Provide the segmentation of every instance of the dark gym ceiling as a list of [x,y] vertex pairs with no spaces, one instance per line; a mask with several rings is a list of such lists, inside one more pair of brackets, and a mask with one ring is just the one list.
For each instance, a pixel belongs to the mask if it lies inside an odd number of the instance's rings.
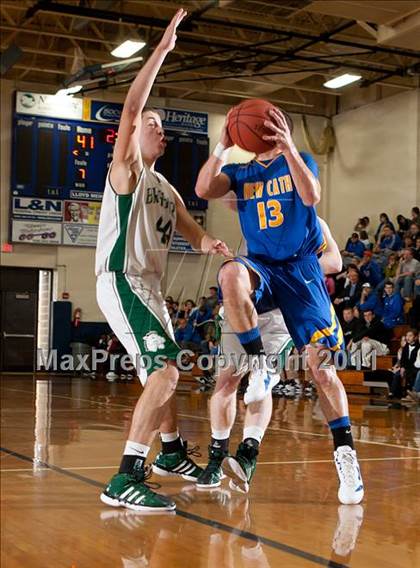
[[[178,7],[184,6],[190,14],[179,30],[176,50],[167,57],[152,94],[158,96],[228,104],[234,104],[247,97],[265,97],[291,111],[311,114],[332,115],[340,108],[339,98],[346,95],[346,89],[374,90],[374,97],[379,98],[419,86],[420,68],[420,2],[416,0],[286,0],[278,1],[256,0],[210,0],[178,2],[159,0],[111,0],[23,1],[1,0],[0,5],[1,51],[21,49],[20,56],[8,70],[2,69],[2,77],[17,82],[33,82],[51,85],[52,92],[77,75],[83,84],[86,95],[94,97],[97,88],[123,92],[142,63],[100,69],[100,65],[116,61],[109,53],[125,39],[142,38],[148,45],[136,55],[146,57],[156,44],[164,28]],[[324,80],[347,72],[362,75],[362,80],[357,85],[333,91],[323,86]]]

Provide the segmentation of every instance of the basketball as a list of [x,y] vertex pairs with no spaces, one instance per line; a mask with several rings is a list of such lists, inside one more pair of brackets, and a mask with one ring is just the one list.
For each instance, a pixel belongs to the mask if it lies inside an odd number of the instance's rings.
[[270,109],[275,108],[270,102],[262,99],[250,99],[241,103],[233,108],[229,116],[228,125],[228,131],[232,140],[236,145],[245,150],[256,154],[260,154],[269,151],[273,149],[273,145],[270,141],[263,140],[262,136],[267,135],[273,135],[273,131],[263,125],[265,120],[271,120],[269,113]]

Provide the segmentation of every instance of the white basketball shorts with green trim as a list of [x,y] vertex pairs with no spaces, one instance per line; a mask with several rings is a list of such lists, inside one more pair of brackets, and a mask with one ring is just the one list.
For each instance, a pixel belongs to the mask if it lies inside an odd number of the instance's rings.
[[[258,316],[258,325],[266,356],[271,356],[279,362],[278,371],[284,369],[287,358],[294,347],[294,344],[284,321],[283,315],[279,309],[275,309]],[[227,358],[237,375],[244,375],[249,369],[248,360],[236,334],[225,317],[220,323],[221,329],[220,354]]]
[[143,278],[116,271],[117,272],[104,272],[97,277],[97,298],[98,304],[113,331],[125,348],[137,369],[138,375],[144,386],[148,376],[154,371],[165,366],[165,360],[176,360],[180,349],[175,340],[171,320],[158,283],[154,282],[148,282]]

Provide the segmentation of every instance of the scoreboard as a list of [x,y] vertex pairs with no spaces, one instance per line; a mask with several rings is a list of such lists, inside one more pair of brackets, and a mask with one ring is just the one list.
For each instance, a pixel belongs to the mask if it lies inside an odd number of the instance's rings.
[[13,195],[28,197],[66,199],[86,199],[101,200],[106,174],[112,159],[113,149],[117,135],[117,128],[111,125],[82,122],[63,121],[58,119],[34,117],[16,117],[14,135],[15,133],[12,172],[12,187]]
[[[118,123],[122,109],[122,104],[65,97],[17,92],[13,125],[11,183],[11,242],[82,246],[96,246],[96,241],[101,202],[108,168],[112,160],[113,150],[117,137]],[[162,117],[168,143],[165,155],[158,161],[156,166],[178,190],[183,197],[188,209],[206,210],[207,202],[196,197],[194,188],[199,169],[208,157],[209,147],[207,132],[208,114],[172,109],[157,109]]]

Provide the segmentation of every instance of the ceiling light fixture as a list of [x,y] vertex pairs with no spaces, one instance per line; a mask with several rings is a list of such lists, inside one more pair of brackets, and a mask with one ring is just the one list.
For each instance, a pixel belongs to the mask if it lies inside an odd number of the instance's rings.
[[75,85],[70,87],[66,88],[59,89],[56,93],[56,96],[61,96],[72,95],[82,90],[82,85]]
[[125,40],[125,41],[112,51],[111,50],[111,55],[118,58],[127,58],[131,56],[135,53],[142,49],[146,44],[146,42],[140,41],[129,40]]
[[362,78],[360,75],[348,74],[344,74],[329,80],[324,83],[324,86],[328,88],[335,89],[348,85],[354,82],[358,81]]

